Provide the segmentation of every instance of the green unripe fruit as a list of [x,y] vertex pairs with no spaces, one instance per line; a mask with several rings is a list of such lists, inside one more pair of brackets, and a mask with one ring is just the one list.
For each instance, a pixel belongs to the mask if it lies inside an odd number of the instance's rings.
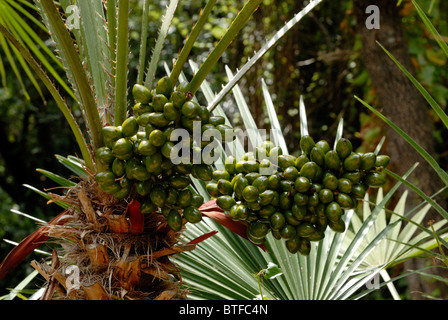
[[312,148],[316,147],[315,146],[315,143],[312,137],[308,135],[304,135],[306,136],[302,136],[300,140],[300,147],[303,153],[307,154],[305,155],[310,155]]
[[310,156],[310,160],[314,162],[318,165],[322,167],[325,163],[325,155],[323,151],[320,148],[314,147],[311,149]]
[[152,106],[155,112],[163,112],[165,104],[169,102],[168,98],[165,95],[161,94],[157,94],[153,96],[152,101]]
[[260,239],[265,237],[269,231],[269,226],[268,224],[257,221],[258,222],[251,223],[248,228],[248,232],[252,237]]
[[184,103],[181,109],[181,111],[182,115],[186,117],[191,119],[195,117],[198,113],[198,105],[195,103],[191,101],[188,101]]
[[344,159],[349,156],[352,152],[352,146],[351,141],[345,138],[342,138],[337,142],[336,147],[336,152],[337,152],[340,159]]
[[163,113],[166,119],[172,121],[177,120],[180,116],[180,111],[175,107],[173,103],[169,102],[165,104],[163,108]]
[[325,167],[330,170],[337,170],[340,168],[341,162],[341,161],[337,152],[333,150],[329,150],[325,155]]
[[193,206],[189,206],[185,208],[183,212],[183,215],[186,221],[194,224],[200,222],[202,219],[202,213],[195,207]]
[[371,153],[366,153],[362,155],[361,160],[361,164],[360,168],[363,170],[371,170],[375,165],[376,161],[376,157],[375,153],[369,152]]
[[258,212],[259,217],[263,218],[264,219],[268,219],[276,212],[276,208],[272,205],[266,205],[268,206],[264,206],[259,209]]
[[358,153],[352,153],[347,157],[346,157],[343,163],[343,166],[344,170],[349,171],[355,171],[359,169],[361,165],[362,158],[361,157]]
[[167,192],[166,203],[167,205],[171,205],[172,206],[176,204],[178,200],[179,192],[174,188],[168,188]]
[[258,172],[251,172],[245,175],[245,176],[249,183],[250,184],[252,184],[257,178],[261,176]]
[[138,116],[137,116],[136,120],[139,126],[145,127],[146,128],[149,124],[150,126],[149,120],[150,122],[150,114],[155,111],[151,110],[153,111],[151,111],[147,113],[142,114]]
[[265,206],[271,204],[271,203],[274,198],[276,192],[268,189],[263,192],[259,194],[259,198],[258,200],[260,204],[260,205]]
[[200,208],[204,203],[204,197],[202,195],[198,194],[193,194],[192,197],[191,205],[197,208]]
[[386,155],[378,155],[376,159],[375,166],[377,167],[381,167],[385,168],[389,165],[390,161],[390,157]]
[[139,181],[135,183],[135,189],[138,194],[142,196],[146,196],[149,195],[152,189],[152,184],[151,180],[147,180],[145,181]]
[[231,208],[229,213],[232,219],[237,220],[235,221],[242,220],[246,220],[248,217],[250,213],[248,207],[245,205],[239,204],[241,205],[235,205]]
[[373,188],[377,188],[382,186],[384,185],[386,181],[386,177],[384,173],[382,172],[371,172],[373,173],[368,173],[364,178],[364,183],[368,186]]
[[355,172],[347,172],[343,173],[342,178],[345,178],[350,180],[354,184],[360,183],[362,176],[361,172],[357,171]]
[[329,189],[328,189],[324,188],[326,189],[321,189],[318,194],[319,196],[320,201],[325,204],[328,203],[332,202],[334,197],[333,193],[334,192]]
[[367,190],[366,186],[362,183],[357,183],[359,184],[354,184],[352,189],[351,196],[355,197],[357,199],[363,199],[367,191]]
[[296,178],[294,185],[295,189],[296,190],[301,193],[305,193],[306,192],[310,189],[311,185],[311,183],[309,179],[303,176]]
[[303,154],[298,157],[297,158],[295,162],[295,167],[300,171],[304,164],[311,161],[310,160],[309,157],[305,154]]
[[286,168],[283,173],[284,178],[290,181],[296,181],[296,180],[299,176],[299,171],[293,166]]
[[155,146],[148,140],[147,139],[143,139],[138,145],[137,149],[137,153],[144,156],[149,156],[153,155],[158,152],[159,149]]
[[171,187],[172,187],[179,190],[183,189],[189,186],[191,182],[190,178],[188,176],[182,175],[173,175],[169,177],[167,181]]
[[343,211],[340,205],[336,202],[332,202],[326,206],[325,210],[325,214],[329,221],[336,221],[340,219],[343,213]]
[[179,192],[178,201],[178,205],[183,208],[184,208],[191,205],[193,195],[190,189],[185,189]]
[[324,155],[330,151],[331,149],[329,143],[325,140],[321,140],[316,143],[315,147],[319,148],[324,154]]
[[295,236],[285,241],[285,245],[289,253],[290,252],[292,254],[296,254],[299,250],[301,243],[301,238],[297,236]]
[[300,221],[304,219],[307,213],[307,207],[305,206],[299,206],[298,204],[294,203],[291,208],[291,211],[295,219]]
[[209,119],[209,123],[214,126],[216,127],[217,126],[223,124],[221,125],[225,124],[225,118],[221,116],[211,116]]
[[246,173],[254,172],[258,172],[259,170],[259,163],[255,160],[248,160],[243,163],[243,168]]
[[333,231],[338,233],[342,233],[345,231],[346,227],[344,221],[341,219],[339,219],[335,221],[328,221],[328,225]]
[[233,186],[230,181],[223,179],[219,179],[217,182],[218,189],[222,195],[232,195],[233,193]]
[[96,173],[95,179],[98,183],[98,184],[106,186],[106,185],[110,185],[115,183],[116,176],[114,174],[111,169],[108,169],[104,171],[97,174]]
[[140,210],[142,214],[148,214],[153,213],[157,210],[157,206],[149,199],[145,199],[145,200],[141,202],[140,209]]
[[148,141],[154,146],[159,147],[161,147],[166,141],[166,137],[162,131],[158,129],[154,129],[149,135]]
[[165,189],[160,185],[155,185],[150,192],[150,198],[153,203],[159,207],[163,207],[165,203],[166,199],[167,195],[166,197]]
[[201,164],[196,164],[198,165],[193,165],[192,174],[194,173],[194,176],[200,180],[205,181],[207,182],[212,180],[213,178],[213,170],[211,165]]
[[136,165],[132,167],[132,177],[138,181],[144,181],[148,180],[151,176],[150,174],[143,165]]
[[122,133],[124,137],[129,137],[133,136],[138,133],[139,125],[135,117],[133,116],[132,116],[128,118],[122,123]]
[[221,195],[218,189],[217,184],[218,183],[210,183],[206,185],[206,189],[208,193],[211,197],[216,198],[220,196]]
[[161,150],[162,155],[167,159],[171,159],[171,154],[178,155],[178,150],[174,144],[173,142],[167,141],[162,145]]
[[178,91],[174,91],[171,95],[170,99],[175,107],[179,110],[181,109],[182,105],[186,102],[186,98],[185,93]]
[[257,200],[259,195],[258,189],[254,186],[246,186],[242,192],[242,195],[245,200],[249,202],[252,202]]
[[99,184],[100,188],[106,193],[110,194],[114,194],[121,191],[122,188],[121,187],[119,184],[120,183],[112,183],[114,184],[109,184],[105,185]]
[[320,200],[319,199],[319,193],[316,192],[309,196],[308,197],[308,201],[307,206],[310,207],[314,207],[318,205]]
[[119,139],[123,137],[121,127],[111,126],[107,126],[102,128],[103,141],[106,147],[112,149],[115,142]]
[[308,237],[315,232],[315,228],[314,227],[311,223],[307,222],[303,222],[296,228],[296,232],[297,236],[304,238],[306,238]]
[[293,214],[291,210],[286,210],[284,213],[284,217],[286,221],[286,223],[291,224],[289,225],[297,226],[301,224],[301,221],[297,220]]
[[126,162],[123,160],[122,160],[115,158],[113,162],[112,163],[111,169],[115,176],[120,177],[124,175],[126,171]]
[[285,216],[281,213],[279,212],[275,212],[269,219],[270,225],[273,230],[279,230],[285,226],[286,222]]
[[147,171],[152,173],[157,172],[161,165],[163,160],[163,157],[161,153],[159,152],[155,153],[155,154],[145,157],[144,162],[145,166]]
[[310,241],[306,238],[300,238],[300,243],[299,247],[298,252],[299,253],[304,256],[308,256],[311,250],[311,246]]
[[225,195],[217,198],[217,205],[222,209],[226,211],[229,211],[236,203],[235,199],[230,196]]
[[133,145],[131,141],[127,139],[123,138],[119,138],[114,144],[112,149],[113,155],[117,158],[121,160],[129,160],[133,155]]
[[225,163],[225,170],[230,174],[236,174],[236,167],[235,169],[236,163],[236,158],[234,156],[230,156],[226,158]]
[[348,194],[352,192],[353,184],[351,180],[344,178],[340,178],[338,181],[338,191],[344,193]]
[[281,227],[280,233],[282,238],[287,240],[292,239],[296,236],[296,227],[288,224],[286,224],[282,229]]
[[213,172],[213,180],[218,181],[220,179],[222,179],[230,181],[230,177],[231,177],[229,172],[225,170],[216,170],[214,171]]
[[200,121],[203,123],[208,123],[209,121],[210,116],[210,112],[207,108],[206,106],[201,105],[197,108],[197,112],[200,118]]
[[310,161],[310,162],[305,163],[302,167],[300,171],[300,176],[308,178],[308,179],[313,180],[318,172],[318,165],[314,162]]
[[333,174],[329,172],[325,173],[322,181],[323,187],[329,189],[333,191],[337,189],[338,187],[338,181],[337,177]]
[[101,147],[96,150],[95,155],[97,160],[106,166],[111,164],[115,159],[111,149],[107,147]]
[[343,193],[339,193],[337,197],[337,201],[341,208],[346,209],[350,209],[354,208],[354,202],[350,195]]
[[169,77],[165,76],[166,77],[161,78],[158,82],[155,89],[157,94],[162,94],[166,96],[166,97],[170,97],[172,92],[173,92],[174,87],[172,82]]
[[177,232],[181,230],[183,225],[183,222],[182,217],[178,211],[176,210],[171,210],[168,215],[167,218],[167,223],[173,231]]
[[161,128],[166,127],[170,122],[170,120],[166,119],[164,114],[162,113],[164,112],[153,112],[148,115],[148,123],[156,127]]
[[233,129],[229,126],[227,125],[221,124],[216,126],[216,130],[218,130],[220,135],[220,139],[219,140],[224,142],[227,143],[233,142],[235,137]]
[[278,175],[272,175],[268,177],[268,188],[272,190],[275,190],[279,188],[280,187],[281,177]]
[[268,189],[269,185],[269,178],[266,176],[261,175],[253,181],[252,185],[257,188],[259,193],[261,193]]
[[149,103],[150,102],[152,98],[152,94],[150,90],[144,86],[139,84],[135,84],[132,91],[134,99],[138,102],[145,104]]
[[294,196],[294,203],[298,205],[299,206],[306,206],[308,202],[308,196],[307,194],[298,192]]
[[286,210],[290,209],[290,206],[291,208],[293,202],[291,198],[289,197],[289,193],[287,192],[282,192],[280,195],[279,200],[279,204],[281,209]]
[[293,156],[289,155],[279,155],[278,158],[278,165],[279,169],[284,171],[285,170],[289,167],[294,167],[295,165],[295,160],[296,160]]

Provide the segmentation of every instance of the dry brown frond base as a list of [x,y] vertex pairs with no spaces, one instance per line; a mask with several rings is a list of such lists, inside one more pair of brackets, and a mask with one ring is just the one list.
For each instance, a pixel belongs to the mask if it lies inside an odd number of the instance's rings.
[[34,261],[32,265],[46,278],[47,282],[44,299],[107,300],[145,299],[153,300],[186,299],[186,292],[180,288],[181,283],[180,272],[170,258],[173,254],[193,249],[195,245],[179,245],[179,233],[172,232],[162,214],[145,215],[143,232],[138,234],[132,233],[132,224],[127,214],[127,200],[120,201],[100,190],[93,177],[89,179],[83,180],[70,190],[64,200],[74,205],[63,218],[63,223],[56,225],[49,225],[49,235],[51,240],[60,244],[60,251],[54,253],[51,265]]

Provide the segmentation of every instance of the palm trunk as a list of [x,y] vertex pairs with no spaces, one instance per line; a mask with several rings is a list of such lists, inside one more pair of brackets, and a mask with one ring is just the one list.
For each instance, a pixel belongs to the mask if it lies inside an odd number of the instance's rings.
[[[361,0],[353,2],[357,19],[358,29],[362,38],[364,63],[369,73],[383,113],[387,117],[405,131],[432,155],[435,149],[431,123],[428,114],[428,106],[424,99],[413,85],[401,71],[376,43],[378,40],[408,70],[412,73],[413,67],[407,44],[396,1],[382,0]],[[388,127],[387,138],[387,152],[391,157],[391,170],[401,175],[417,162],[420,163],[410,179],[422,189],[427,195],[431,195],[440,190],[441,186],[440,180],[435,172],[416,151],[392,129]],[[440,298],[448,299],[448,287],[439,281],[431,283],[422,279],[418,276],[412,276],[408,278],[409,290],[413,299],[422,299],[421,293],[431,294],[435,288],[440,289]],[[364,25],[369,14],[364,13],[369,5],[377,5],[380,10],[380,29],[369,29]],[[414,259],[405,263],[406,269],[415,270],[423,267],[428,262],[423,259]],[[421,201],[417,195],[411,191],[409,204],[411,208]],[[427,214],[424,225],[431,220],[440,220],[440,216],[435,211]],[[439,199],[442,205],[443,199]]]

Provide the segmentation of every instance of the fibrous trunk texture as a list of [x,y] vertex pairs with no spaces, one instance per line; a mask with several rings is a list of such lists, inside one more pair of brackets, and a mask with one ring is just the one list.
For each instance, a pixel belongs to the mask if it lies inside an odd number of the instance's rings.
[[59,243],[62,249],[58,252],[53,252],[52,264],[33,262],[32,264],[47,281],[46,291],[42,299],[106,300],[121,299],[164,299],[184,299],[187,293],[182,289],[179,270],[170,259],[174,254],[194,249],[194,245],[179,245],[179,234],[170,229],[163,215],[155,213],[134,218],[140,214],[138,206],[131,215],[130,209],[135,204],[117,200],[101,191],[98,187],[93,177],[84,180],[71,189],[63,200],[73,205],[62,218],[61,223],[48,225],[48,234],[53,241]]

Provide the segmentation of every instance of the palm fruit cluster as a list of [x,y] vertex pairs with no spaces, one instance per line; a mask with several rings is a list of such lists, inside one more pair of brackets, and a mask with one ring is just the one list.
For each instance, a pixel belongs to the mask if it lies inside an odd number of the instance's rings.
[[233,220],[247,224],[247,239],[256,244],[263,244],[269,231],[277,241],[283,239],[289,252],[309,255],[311,247],[310,241],[318,241],[324,238],[324,233],[329,226],[334,232],[345,232],[345,225],[342,217],[345,209],[354,209],[369,187],[381,187],[386,181],[384,170],[390,160],[388,156],[371,153],[357,153],[353,151],[351,142],[346,138],[339,139],[333,151],[327,141],[322,140],[315,143],[311,136],[303,136],[300,141],[301,153],[298,157],[291,155],[283,155],[280,149],[271,142],[265,141],[252,152],[247,152],[239,161],[230,155],[225,162],[225,170],[214,170],[213,181],[207,184],[207,192],[216,199],[218,206],[227,212]]
[[[96,150],[96,159],[104,165],[106,169],[96,175],[96,180],[102,190],[118,199],[122,199],[131,196],[141,197],[141,212],[145,214],[156,212],[161,212],[167,219],[168,224],[173,230],[178,231],[182,228],[184,222],[196,223],[202,220],[202,214],[198,209],[204,202],[203,197],[192,192],[189,187],[191,183],[190,174],[196,178],[206,181],[212,180],[212,166],[201,163],[194,165],[192,160],[174,164],[171,158],[171,151],[176,148],[175,142],[171,141],[171,133],[176,129],[185,129],[191,133],[193,129],[193,121],[199,121],[203,129],[213,128],[221,131],[229,129],[224,124],[224,117],[211,116],[207,108],[193,101],[191,93],[185,89],[186,84],[181,84],[175,88],[168,77],[161,78],[154,89],[150,90],[144,86],[136,84],[133,88],[133,95],[136,103],[133,109],[133,115],[129,117],[119,126],[106,126],[102,129],[104,146]],[[188,147],[200,152],[209,142],[196,146],[191,138]]]

